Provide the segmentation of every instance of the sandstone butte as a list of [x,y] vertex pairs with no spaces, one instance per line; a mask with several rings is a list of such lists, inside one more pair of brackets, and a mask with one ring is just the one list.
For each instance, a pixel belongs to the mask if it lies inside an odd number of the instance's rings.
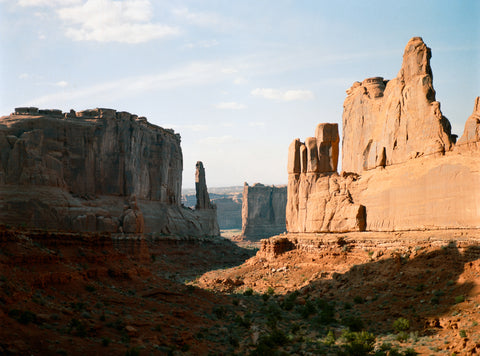
[[447,118],[442,115],[439,102],[435,100],[432,71],[430,65],[431,51],[420,37],[414,37],[408,43],[405,49],[402,66],[396,78],[388,81],[380,77],[366,79],[362,82],[355,82],[349,90],[344,103],[342,153],[342,173],[338,174],[339,137],[337,124],[319,124],[315,131],[315,137],[308,137],[303,144],[298,138],[290,144],[288,156],[288,198],[286,212],[287,231],[293,233],[308,232],[389,231],[462,228],[480,228],[480,98],[476,97],[473,113],[468,119],[462,136],[456,143],[456,136],[451,134],[451,127]]
[[200,199],[196,210],[181,207],[181,193],[183,161],[179,134],[148,123],[146,118],[110,109],[100,109],[63,113],[59,110],[39,110],[35,108],[17,108],[13,114],[0,118],[0,223],[11,225],[60,231],[128,233],[155,233],[185,236],[206,236],[219,234],[215,208],[208,199],[204,168],[201,162],[197,163],[197,193]]
[[287,197],[287,186],[266,186],[260,183],[256,183],[250,187],[245,181],[244,186],[242,204],[242,235],[251,240],[257,240],[286,232],[285,217]]

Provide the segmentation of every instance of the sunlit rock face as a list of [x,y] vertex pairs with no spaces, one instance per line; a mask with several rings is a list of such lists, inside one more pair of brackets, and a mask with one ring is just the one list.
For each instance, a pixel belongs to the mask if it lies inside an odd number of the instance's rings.
[[[332,124],[319,124],[314,137],[307,138],[304,144],[296,138],[289,147],[287,171],[289,175],[286,223],[288,232],[308,232],[385,231],[457,228],[480,228],[480,158],[478,154],[480,146],[480,98],[475,99],[473,114],[468,118],[463,135],[455,145],[455,136],[450,134],[450,123],[441,113],[439,104],[435,99],[430,64],[431,52],[420,37],[413,37],[405,48],[402,67],[395,79],[388,81],[378,76],[355,83],[347,92],[343,115],[342,174],[336,174],[338,150]],[[318,131],[325,131],[327,127],[329,134],[318,135]],[[318,147],[330,147],[323,150]]]
[[442,154],[452,148],[453,140],[449,121],[442,115],[439,102],[435,101],[432,71],[430,65],[431,51],[420,37],[414,37],[408,43],[405,49],[402,66],[396,78],[388,81],[380,77],[369,78],[353,84],[347,92],[348,95],[344,103],[343,121],[342,166],[343,171],[357,173],[377,167],[403,163],[410,159],[426,155]]

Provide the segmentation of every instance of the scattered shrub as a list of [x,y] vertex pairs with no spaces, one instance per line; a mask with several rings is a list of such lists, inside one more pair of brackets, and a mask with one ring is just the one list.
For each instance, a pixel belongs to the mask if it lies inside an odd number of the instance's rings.
[[364,301],[363,297],[359,296],[355,296],[354,299],[354,303],[357,304],[363,304],[364,302]]
[[342,320],[342,324],[348,328],[350,332],[357,332],[361,331],[364,327],[363,321],[359,318],[354,316],[350,316],[343,319]]
[[463,329],[459,331],[459,336],[463,338],[466,338],[467,336],[466,330],[463,330]]
[[346,355],[359,356],[368,355],[374,350],[374,346],[376,338],[373,334],[366,331],[355,332],[347,331],[342,334],[342,338],[348,342],[344,346],[344,354]]
[[242,293],[246,296],[252,296],[253,294],[253,289],[251,288],[249,288],[247,289]]
[[95,292],[96,290],[95,286],[91,285],[86,285],[85,288],[86,291],[91,292]]
[[393,322],[393,327],[396,332],[404,332],[409,330],[410,328],[410,324],[409,320],[401,317],[399,318]]
[[465,297],[462,295],[455,297],[455,304],[457,304],[461,303],[465,301]]
[[9,311],[8,315],[12,318],[16,320],[20,323],[26,325],[30,323],[30,322],[37,323],[37,318],[36,314],[30,311],[23,311],[16,309],[14,309]]

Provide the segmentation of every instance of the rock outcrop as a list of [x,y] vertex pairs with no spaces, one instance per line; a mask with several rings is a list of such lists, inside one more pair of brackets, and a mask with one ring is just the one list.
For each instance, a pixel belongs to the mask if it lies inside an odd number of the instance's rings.
[[242,235],[249,239],[256,240],[278,234],[286,231],[285,218],[287,195],[287,186],[268,186],[258,183],[250,186],[246,183],[244,185],[242,209]]
[[16,108],[14,114],[0,118],[0,222],[8,224],[67,231],[98,231],[136,233],[153,232],[198,235],[213,235],[218,232],[208,229],[215,216],[213,208],[209,218],[205,212],[200,216],[194,211],[181,208],[180,201],[183,163],[179,134],[148,123],[146,118],[110,109],[100,109],[63,113],[59,110],[39,110],[35,108]]
[[477,97],[475,101],[474,108],[472,115],[467,119],[465,126],[464,132],[462,136],[458,141],[456,145],[456,149],[471,149],[480,148],[480,97]]
[[338,147],[338,124],[319,124],[316,129],[316,138],[306,138],[305,144],[301,143],[299,139],[295,139],[290,146],[289,150],[288,171],[288,199],[286,209],[286,227],[288,232],[300,232],[363,231],[365,227],[365,208],[358,204],[354,204],[347,186],[354,179],[353,174],[346,178],[340,177],[336,172],[339,152]]
[[[441,113],[432,84],[432,74],[429,61],[432,54],[421,38],[415,37],[410,40],[406,47],[401,70],[395,79],[387,81],[380,77],[370,78],[354,84],[348,91],[344,105],[343,122],[342,175],[319,167],[320,155],[315,147],[321,147],[318,136],[306,139],[303,145],[298,138],[291,143],[289,150],[288,171],[289,175],[287,212],[287,232],[307,232],[386,231],[464,228],[480,228],[480,158],[477,151],[480,146],[480,98],[476,99],[473,113],[467,121],[464,133],[456,145],[450,131],[450,123]],[[330,163],[336,161],[335,150],[331,149]],[[328,134],[328,142],[334,142],[335,135]],[[330,124],[320,124],[321,129]]]
[[[218,224],[220,229],[242,229],[242,201],[243,187],[236,186],[234,187],[230,187],[210,188],[208,191],[210,202],[216,206]],[[183,195],[182,193],[182,204],[188,207],[194,208],[196,204],[196,194],[192,194],[188,188]],[[241,188],[242,192],[237,191]]]
[[433,77],[430,65],[431,51],[420,37],[414,37],[408,43],[405,49],[402,66],[396,78],[389,81],[379,77],[369,78],[361,82],[356,82],[347,92],[348,96],[344,102],[342,154],[342,169],[346,172],[360,173],[365,170],[377,167],[403,163],[412,158],[426,155],[441,154],[451,149],[454,142],[449,121],[442,115],[439,102],[435,101],[435,91],[433,87]]
[[202,162],[198,161],[196,164],[195,182],[196,196],[196,209],[210,209],[214,208],[210,201],[210,200],[207,188],[205,174],[205,170]]

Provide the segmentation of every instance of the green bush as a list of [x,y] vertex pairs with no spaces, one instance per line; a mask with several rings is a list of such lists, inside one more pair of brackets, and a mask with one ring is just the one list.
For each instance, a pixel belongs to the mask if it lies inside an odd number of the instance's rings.
[[348,342],[344,346],[344,355],[358,356],[369,355],[374,349],[376,338],[373,334],[366,331],[355,332],[347,331],[342,334],[342,338]]
[[242,293],[246,296],[252,296],[253,294],[253,289],[251,288],[249,288],[247,289]]
[[303,318],[306,319],[310,316],[316,313],[316,308],[314,304],[309,299],[305,304],[300,310],[300,313]]
[[393,322],[393,327],[396,332],[404,332],[409,330],[410,328],[410,324],[409,320],[401,317],[399,318]]
[[23,311],[16,309],[14,309],[9,311],[8,315],[12,318],[16,320],[20,323],[26,325],[30,323],[30,322],[37,323],[37,318],[36,314],[30,311]]
[[348,327],[349,331],[353,332],[357,332],[361,331],[364,327],[363,321],[359,318],[354,316],[350,316],[343,319],[342,320],[342,324],[347,327]]
[[461,303],[465,301],[465,297],[462,295],[455,297],[455,304],[457,304]]
[[459,336],[463,338],[466,338],[467,336],[466,330],[463,330],[463,329],[459,331]]

